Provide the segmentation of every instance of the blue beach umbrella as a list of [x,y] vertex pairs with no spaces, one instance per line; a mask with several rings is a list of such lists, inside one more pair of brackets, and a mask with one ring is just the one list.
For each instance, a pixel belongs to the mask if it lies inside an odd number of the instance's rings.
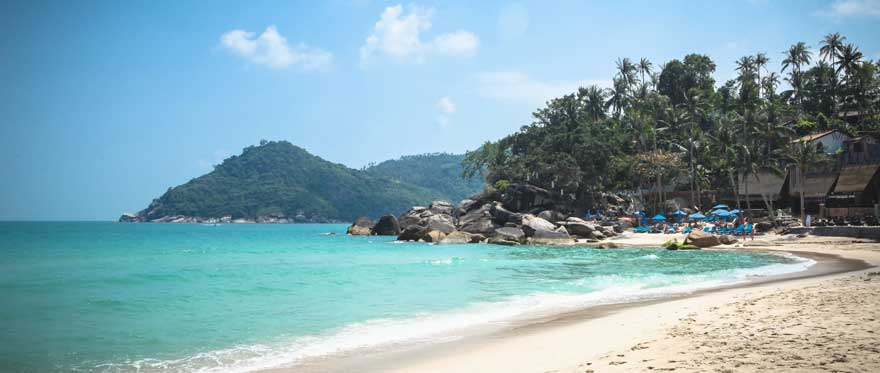
[[689,218],[698,220],[705,219],[706,217],[706,216],[700,213],[690,214]]
[[651,218],[652,220],[659,221],[665,221],[666,219],[666,217],[662,215],[658,214]]
[[726,217],[730,215],[730,212],[726,210],[720,209],[719,209],[712,211],[710,214],[722,217]]
[[739,209],[736,209],[729,211],[730,216],[731,215],[735,215],[740,213],[741,211]]
[[729,209],[729,206],[722,204],[720,204],[715,206],[711,209],[715,210],[718,209],[722,209],[726,210]]
[[680,210],[679,210],[672,213],[674,216],[675,214],[677,218],[676,221],[677,223],[682,221],[682,217],[685,215],[687,215],[686,213]]

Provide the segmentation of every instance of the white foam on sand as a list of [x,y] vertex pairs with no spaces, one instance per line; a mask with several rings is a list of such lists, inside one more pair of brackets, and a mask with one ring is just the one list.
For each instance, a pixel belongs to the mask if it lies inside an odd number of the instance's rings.
[[[202,353],[176,360],[146,359],[101,365],[97,369],[106,371],[241,372],[293,366],[304,359],[322,357],[365,349],[374,350],[455,340],[470,335],[477,328],[500,330],[512,323],[577,310],[599,305],[631,302],[686,294],[715,287],[740,283],[754,277],[786,274],[805,270],[817,262],[786,254],[793,261],[746,269],[732,269],[694,275],[673,276],[667,275],[653,275],[634,279],[611,275],[583,279],[584,285],[597,290],[582,294],[537,293],[525,296],[517,296],[501,302],[482,303],[450,312],[418,314],[404,319],[378,319],[348,325],[324,334],[296,338],[290,341],[267,344],[245,345]],[[448,265],[454,258],[431,264]]]

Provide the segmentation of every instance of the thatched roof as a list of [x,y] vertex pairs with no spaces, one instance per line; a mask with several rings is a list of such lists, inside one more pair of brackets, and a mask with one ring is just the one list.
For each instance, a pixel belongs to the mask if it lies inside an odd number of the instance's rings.
[[844,167],[841,171],[836,185],[834,189],[834,193],[842,193],[863,192],[870,182],[880,165],[876,164],[871,164],[867,165],[857,165]]
[[[825,197],[831,190],[831,188],[837,178],[837,174],[806,174],[804,180],[805,185],[804,190],[805,197]],[[789,193],[792,195],[798,195],[801,191],[798,175],[798,171],[795,167],[791,172],[792,177],[789,186]]]

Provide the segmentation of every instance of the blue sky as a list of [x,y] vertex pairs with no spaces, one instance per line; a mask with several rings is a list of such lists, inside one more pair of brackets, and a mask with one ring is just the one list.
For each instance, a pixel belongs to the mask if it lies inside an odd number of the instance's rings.
[[503,136],[530,122],[530,113],[548,99],[587,84],[608,84],[618,57],[647,57],[657,65],[692,52],[709,54],[718,65],[716,80],[720,83],[734,75],[733,60],[745,55],[766,51],[777,71],[783,50],[798,40],[816,46],[825,33],[840,31],[870,58],[880,60],[880,0],[796,1],[625,1],[615,2],[553,1],[532,2],[482,1],[400,3],[362,0],[318,2],[132,1],[5,1],[0,4],[0,157],[0,220],[110,220],[123,212],[139,210],[164,191],[210,170],[212,165],[262,139],[290,141],[326,159],[353,167],[409,154],[444,151],[460,153]]

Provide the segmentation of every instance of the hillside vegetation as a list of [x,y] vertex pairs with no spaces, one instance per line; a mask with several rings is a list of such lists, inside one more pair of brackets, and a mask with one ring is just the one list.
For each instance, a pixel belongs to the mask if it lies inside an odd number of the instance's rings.
[[257,219],[263,217],[292,218],[297,217],[297,221],[314,221],[351,220],[359,216],[378,216],[391,213],[398,214],[414,205],[425,204],[437,198],[458,200],[480,190],[480,182],[466,181],[461,177],[461,155],[440,154],[405,157],[399,160],[385,162],[365,170],[357,170],[327,161],[285,141],[273,141],[245,148],[242,154],[228,158],[211,172],[169,190],[138,215],[144,222],[171,216],[214,218],[229,216],[233,219]]

